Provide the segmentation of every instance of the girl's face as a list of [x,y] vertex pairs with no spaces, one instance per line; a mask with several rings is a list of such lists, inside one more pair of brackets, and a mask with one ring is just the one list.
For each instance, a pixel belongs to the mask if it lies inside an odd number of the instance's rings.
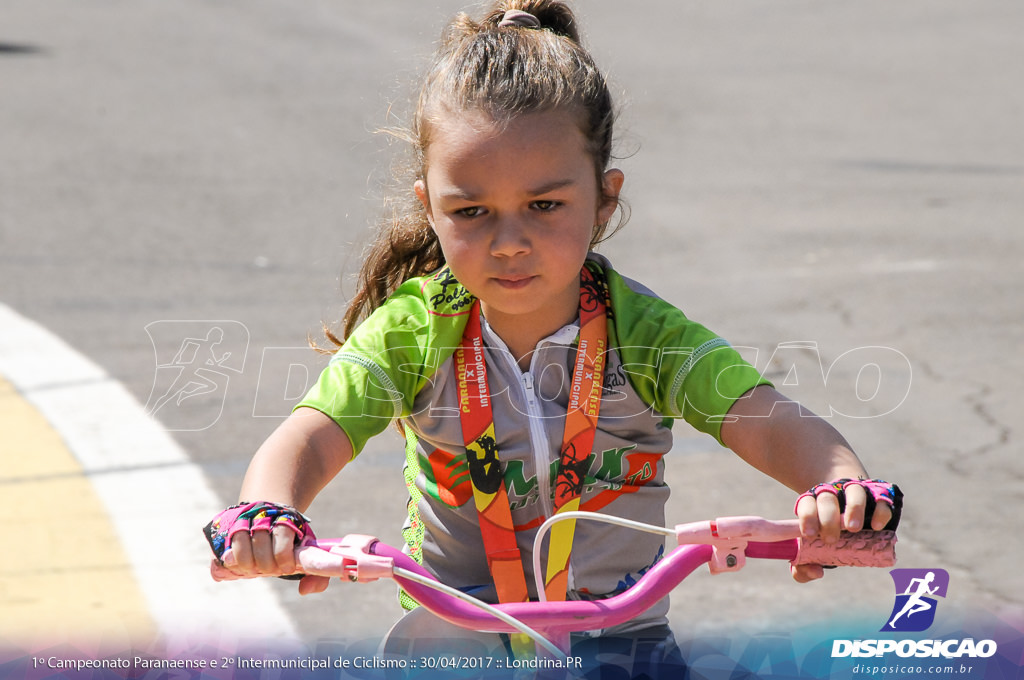
[[482,112],[450,115],[432,127],[431,143],[427,151],[425,180],[416,182],[415,193],[424,206],[452,273],[481,303],[482,311],[495,330],[534,328],[547,335],[575,319],[579,301],[579,273],[591,244],[595,226],[610,220],[624,176],[617,169],[605,172],[599,187],[593,158],[586,151],[585,140],[572,115],[564,111],[523,114],[507,124],[497,124]]

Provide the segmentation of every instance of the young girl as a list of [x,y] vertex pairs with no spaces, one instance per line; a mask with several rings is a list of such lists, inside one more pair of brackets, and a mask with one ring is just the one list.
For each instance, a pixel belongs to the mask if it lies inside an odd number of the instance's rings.
[[[841,529],[882,528],[896,518],[899,497],[891,485],[872,481],[850,447],[832,427],[781,395],[720,338],[618,271],[592,248],[602,240],[616,211],[624,173],[610,166],[614,112],[605,79],[580,43],[576,21],[568,6],[556,0],[504,0],[477,23],[462,15],[449,25],[421,90],[411,130],[420,172],[412,187],[415,208],[382,234],[362,269],[360,289],[345,318],[343,344],[308,395],[255,455],[241,489],[244,504],[219,515],[210,526],[218,556],[230,545],[226,566],[240,576],[276,576],[294,573],[293,545],[309,530],[301,513],[372,437],[398,418],[408,441],[409,518],[405,533],[410,553],[441,580],[493,602],[536,598],[530,556],[535,529],[554,512],[579,508],[661,525],[669,491],[663,482],[664,456],[672,446],[671,427],[679,417],[722,442],[746,461],[794,490],[814,489],[800,497],[796,509],[804,535],[834,540]],[[562,522],[553,538],[544,581],[547,598],[601,598],[621,591],[663,555],[662,538],[604,524]],[[667,602],[617,633],[657,630],[666,623]],[[322,592],[325,579],[305,576],[300,593]],[[799,582],[821,577],[820,566],[793,569]]]

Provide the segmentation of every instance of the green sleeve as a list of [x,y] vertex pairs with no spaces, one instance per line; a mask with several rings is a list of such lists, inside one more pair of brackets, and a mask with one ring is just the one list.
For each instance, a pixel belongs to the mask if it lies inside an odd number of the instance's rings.
[[709,434],[721,443],[721,424],[736,400],[757,385],[770,384],[723,339],[701,325],[688,319],[680,310],[656,296],[633,291],[625,280],[614,271],[608,271],[607,278],[614,309],[613,332],[628,379],[641,397],[667,418],[682,418],[699,431]]
[[432,303],[430,277],[409,280],[383,305],[353,331],[297,407],[311,407],[328,415],[347,433],[356,454],[360,452],[370,438],[384,430],[394,419],[411,415],[416,396],[429,381],[439,366],[457,348],[465,323],[467,305],[463,302],[453,310],[450,299],[439,306]]

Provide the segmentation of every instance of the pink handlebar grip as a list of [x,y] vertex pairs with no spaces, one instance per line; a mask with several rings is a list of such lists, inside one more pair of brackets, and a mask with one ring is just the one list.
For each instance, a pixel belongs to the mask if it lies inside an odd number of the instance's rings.
[[829,566],[890,567],[896,563],[895,550],[896,536],[894,531],[872,531],[853,533],[843,531],[835,543],[827,544],[819,538],[813,539],[799,539],[797,557],[793,560],[793,564],[815,564]]
[[[374,548],[379,541],[376,537],[352,534],[340,539],[328,539],[316,542],[309,541],[297,548],[295,554],[297,573],[340,578],[356,582],[369,582],[384,578],[391,578],[394,574],[395,560],[391,556],[375,554]],[[238,574],[225,567],[219,560],[213,559],[211,565],[211,574],[215,581],[226,581],[257,577],[259,574],[244,576]],[[224,560],[230,561],[231,550],[224,553]]]

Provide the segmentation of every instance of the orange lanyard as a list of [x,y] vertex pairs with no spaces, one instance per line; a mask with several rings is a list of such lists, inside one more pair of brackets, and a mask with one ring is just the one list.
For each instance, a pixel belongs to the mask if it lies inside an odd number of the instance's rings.
[[[498,454],[486,372],[479,306],[476,301],[455,359],[460,398],[460,414],[468,464],[488,564],[500,602],[520,602],[528,599],[526,582]],[[601,398],[607,329],[607,294],[603,283],[585,266],[581,272],[580,299],[580,336],[574,365],[558,472],[554,492],[555,513],[577,510],[595,435]],[[548,600],[565,600],[568,580],[568,566],[576,520],[564,520],[552,526],[544,592]]]

